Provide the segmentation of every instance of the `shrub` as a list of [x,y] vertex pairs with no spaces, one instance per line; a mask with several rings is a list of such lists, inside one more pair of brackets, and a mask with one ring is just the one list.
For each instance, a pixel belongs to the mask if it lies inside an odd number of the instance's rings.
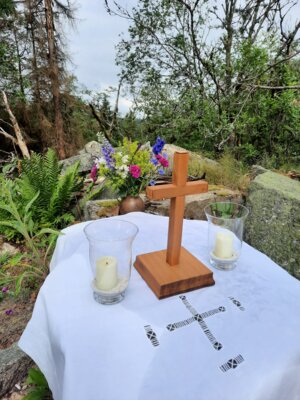
[[39,195],[39,191],[28,203],[24,203],[24,207],[20,211],[17,204],[14,199],[15,192],[12,189],[11,182],[0,176],[0,182],[2,190],[2,194],[6,200],[6,204],[0,204],[0,209],[6,213],[7,218],[0,220],[0,228],[9,228],[12,235],[15,234],[22,238],[26,247],[21,254],[8,259],[2,267],[0,271],[0,286],[15,283],[15,294],[18,295],[24,282],[30,282],[35,286],[42,282],[45,278],[48,272],[48,265],[50,254],[55,242],[57,236],[59,232],[49,228],[41,228],[32,220],[32,210],[35,202]]

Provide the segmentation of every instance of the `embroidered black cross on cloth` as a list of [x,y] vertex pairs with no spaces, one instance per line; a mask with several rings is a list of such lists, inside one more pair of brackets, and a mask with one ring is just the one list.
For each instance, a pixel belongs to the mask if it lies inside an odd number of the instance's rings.
[[206,324],[204,319],[212,316],[218,313],[226,311],[225,307],[221,306],[215,309],[199,314],[192,306],[186,298],[187,297],[183,295],[179,297],[183,303],[189,311],[193,316],[193,317],[177,322],[167,325],[167,329],[170,331],[174,331],[174,330],[188,325],[194,322],[198,322],[199,325],[208,339],[216,350],[221,350],[223,346],[214,336]]

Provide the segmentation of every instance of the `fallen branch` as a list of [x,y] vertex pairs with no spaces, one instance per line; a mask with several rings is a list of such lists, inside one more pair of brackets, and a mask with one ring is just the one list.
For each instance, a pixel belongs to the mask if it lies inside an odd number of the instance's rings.
[[300,89],[300,85],[282,86],[277,86],[259,85],[251,85],[251,87],[260,89],[275,90],[298,90]]
[[[102,127],[102,121],[97,113],[93,104],[91,103],[89,103],[89,106],[92,112],[92,114],[94,117],[98,122],[100,126],[101,129]],[[103,131],[105,137],[108,141],[110,143],[111,141],[104,129],[104,133]]]
[[7,97],[4,91],[2,91],[2,94],[4,103],[6,110],[9,115],[16,137],[16,138],[10,135],[1,128],[1,133],[6,137],[13,141],[13,143],[17,144],[19,147],[24,158],[30,158],[30,154],[26,144],[20,128],[18,123],[10,107],[8,102]]

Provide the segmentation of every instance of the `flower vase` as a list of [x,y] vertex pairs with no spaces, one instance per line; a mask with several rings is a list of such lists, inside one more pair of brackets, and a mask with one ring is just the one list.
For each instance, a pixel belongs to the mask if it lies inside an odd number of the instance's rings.
[[145,211],[145,204],[141,197],[139,196],[127,196],[121,200],[119,208],[119,214],[121,215],[126,214],[132,212],[141,212]]

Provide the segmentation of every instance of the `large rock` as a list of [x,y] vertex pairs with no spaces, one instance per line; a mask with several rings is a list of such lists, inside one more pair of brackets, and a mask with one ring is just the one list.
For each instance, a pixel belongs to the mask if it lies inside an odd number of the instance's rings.
[[79,154],[61,161],[63,165],[63,171],[65,171],[68,166],[73,165],[78,161],[80,161],[79,173],[80,172],[89,172],[91,169],[94,163],[94,161],[96,157],[100,157],[101,153],[101,146],[98,142],[94,141],[90,141],[92,142],[87,143],[84,148],[83,150],[79,151]]
[[95,157],[99,157],[101,153],[101,144],[95,141],[90,141],[92,142],[88,142],[85,146],[84,149],[86,153],[90,154]]
[[257,176],[251,183],[248,190],[247,205],[250,209],[250,213],[246,225],[245,239],[253,246],[266,254],[290,273],[300,280],[300,183],[284,176],[268,171]]
[[7,349],[0,350],[0,398],[11,390],[16,383],[20,382],[23,378],[27,376],[28,371],[29,367],[33,364],[32,360],[14,344],[14,345]]
[[167,153],[168,157],[172,165],[173,156],[174,158],[174,153],[177,151],[188,151],[190,157],[189,158],[189,164],[190,168],[193,164],[194,169],[197,165],[198,163],[200,170],[202,167],[202,171],[204,171],[204,166],[205,164],[213,166],[218,166],[219,164],[215,161],[208,158],[204,157],[201,155],[187,150],[181,147],[171,144],[166,144],[164,147],[164,151]]
[[101,218],[105,218],[115,216],[119,214],[119,204],[117,200],[115,199],[107,199],[103,200],[95,200],[87,201],[84,207],[84,219],[85,221],[94,220]]
[[67,168],[68,167],[75,164],[75,163],[79,161],[80,162],[79,171],[80,172],[86,172],[90,171],[93,165],[93,157],[91,154],[87,153],[82,153],[82,154],[71,157],[61,161],[63,165],[62,172],[64,172]]

